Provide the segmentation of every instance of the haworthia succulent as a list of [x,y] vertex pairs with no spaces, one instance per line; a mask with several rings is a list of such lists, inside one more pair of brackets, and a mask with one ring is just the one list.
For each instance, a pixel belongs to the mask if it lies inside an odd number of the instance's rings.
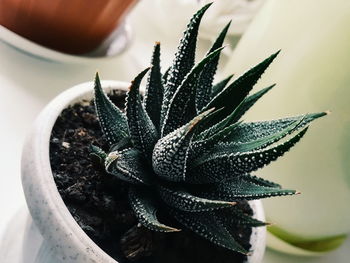
[[[95,105],[101,128],[111,149],[107,152],[95,146],[91,147],[92,153],[105,167],[106,172],[125,182],[129,189],[129,203],[139,223],[153,231],[170,232],[179,231],[179,228],[187,228],[211,242],[224,248],[246,254],[249,250],[238,243],[236,226],[246,228],[263,226],[267,224],[246,214],[237,202],[277,196],[297,194],[295,190],[283,189],[277,184],[249,174],[275,160],[291,149],[303,136],[311,122],[325,115],[325,112],[304,115],[269,121],[245,122],[241,120],[243,115],[264,95],[274,86],[268,87],[248,96],[253,87],[278,53],[274,54],[232,82],[230,76],[214,85],[213,81],[219,59],[221,49],[229,24],[222,31],[204,58],[195,65],[195,49],[199,25],[203,15],[211,4],[207,4],[193,16],[181,41],[173,63],[162,76],[160,65],[160,43],[155,44],[143,101],[139,92],[141,81],[149,69],[142,71],[134,80],[127,95],[125,113],[118,109],[104,93],[97,74],[95,81]],[[177,227],[170,226],[158,220],[157,215],[161,215],[161,221],[170,222]]]

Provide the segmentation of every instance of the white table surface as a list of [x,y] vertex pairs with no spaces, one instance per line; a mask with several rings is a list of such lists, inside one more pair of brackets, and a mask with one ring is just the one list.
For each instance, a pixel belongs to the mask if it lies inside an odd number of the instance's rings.
[[[120,56],[110,61],[80,65],[76,64],[62,64],[39,59],[20,52],[0,41],[0,143],[1,147],[0,154],[1,173],[0,178],[0,234],[5,230],[7,225],[17,211],[25,205],[20,179],[20,165],[21,149],[25,136],[37,114],[51,99],[64,90],[76,84],[92,80],[96,69],[100,72],[101,78],[126,81],[130,81],[137,73],[148,65],[154,42],[160,40],[162,44],[162,61],[164,66],[170,64],[171,56],[175,51],[181,32],[173,32],[173,37],[162,38],[162,34],[157,26],[159,22],[151,9],[145,3],[140,3],[131,15],[130,20],[134,33],[133,41],[129,49]],[[267,250],[264,263],[293,263],[297,262],[314,263],[345,263],[350,262],[350,239],[338,250],[320,258],[308,258],[296,257]],[[182,23],[186,25],[186,19]]]

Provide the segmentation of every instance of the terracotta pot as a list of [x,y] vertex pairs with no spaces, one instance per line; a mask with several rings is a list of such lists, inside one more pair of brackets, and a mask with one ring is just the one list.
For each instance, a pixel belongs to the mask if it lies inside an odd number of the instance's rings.
[[[42,256],[39,260],[33,261],[27,257],[25,263],[45,263],[50,257],[50,263],[67,262],[80,262],[117,263],[91,240],[79,226],[70,213],[63,201],[59,193],[55,184],[50,165],[49,154],[49,141],[52,128],[57,118],[64,108],[84,99],[91,99],[93,94],[92,89],[94,83],[89,82],[74,87],[66,91],[53,100],[42,112],[37,119],[31,132],[27,138],[24,148],[22,158],[22,179],[23,187],[28,207],[34,223],[41,234],[42,238],[39,245]],[[248,263],[257,263],[261,262],[265,248],[265,241],[266,231],[264,227],[254,228],[250,239],[251,245],[252,253],[248,258]],[[249,203],[254,211],[254,217],[264,222],[265,218],[261,201],[253,201]],[[127,90],[129,83],[110,81],[105,81],[101,83],[106,90],[114,89]]]
[[0,0],[0,24],[12,31],[26,38],[44,46],[67,53],[74,54],[83,54],[92,51],[96,48],[121,24],[126,13],[137,0],[93,0],[93,1],[79,0]]

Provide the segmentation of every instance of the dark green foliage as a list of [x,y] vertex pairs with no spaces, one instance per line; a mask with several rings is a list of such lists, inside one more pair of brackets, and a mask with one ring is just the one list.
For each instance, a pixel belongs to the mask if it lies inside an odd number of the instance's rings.
[[235,80],[235,81],[225,88],[207,104],[204,110],[212,107],[219,108],[225,107],[222,116],[223,117],[229,115],[246,97],[256,83],[267,68],[277,56],[279,51],[274,54],[257,65]]
[[100,81],[98,73],[97,75],[96,73],[95,80],[94,92],[95,96],[95,103],[96,111],[99,117],[99,121],[101,126],[101,128],[107,139],[107,140],[111,146],[117,143],[121,140],[128,136],[128,126],[126,117],[109,99],[102,90]]
[[[206,64],[199,77],[196,83],[196,95],[195,100],[197,113],[201,111],[208,103],[211,99],[212,85],[217,68],[219,60],[219,56],[215,56],[217,57],[212,58],[210,62]],[[222,46],[231,22],[228,23],[228,24],[222,31],[208,52],[207,55],[214,51]]]
[[148,115],[141,101],[141,97],[139,93],[140,82],[149,69],[146,69],[137,76],[130,86],[127,98],[126,105],[126,112],[131,140],[135,148],[143,152],[146,158],[150,160],[152,151],[154,146],[158,139],[157,131],[152,121]]
[[166,82],[162,107],[161,114],[161,123],[163,123],[163,120],[168,111],[168,106],[174,94],[178,88],[181,84],[186,75],[190,72],[195,62],[195,52],[199,25],[204,14],[211,4],[207,4],[193,16],[181,40],[172,65],[167,73],[167,78]]
[[162,81],[162,77],[160,63],[160,44],[158,41],[154,47],[154,51],[151,63],[152,68],[148,78],[144,99],[143,103],[146,110],[153,123],[159,132],[160,119],[160,115],[163,97],[164,90]]
[[211,98],[213,98],[225,88],[228,83],[229,83],[233,76],[233,74],[229,76],[212,86],[211,91]]
[[[131,206],[140,223],[151,230],[167,232],[180,231],[177,227],[168,226],[158,221],[157,211],[176,219],[180,226],[190,229],[197,234],[222,247],[243,253],[248,253],[233,237],[232,232],[237,224],[249,227],[265,226],[266,224],[248,216],[235,206],[237,201],[297,194],[294,190],[283,189],[279,185],[249,174],[275,160],[291,149],[305,134],[310,122],[327,114],[323,113],[311,114],[269,121],[243,122],[240,117],[275,85],[263,89],[251,95],[248,95],[260,77],[278,54],[277,52],[229,84],[232,75],[213,86],[213,81],[223,43],[229,24],[225,27],[204,58],[195,65],[195,50],[199,24],[202,16],[210,5],[206,5],[192,18],[182,39],[172,66],[162,75],[160,67],[160,43],[155,45],[151,63],[152,67],[141,72],[132,83],[128,92],[125,113],[116,108],[103,92],[97,75],[95,81],[95,103],[102,130],[111,146],[111,150],[108,154],[96,147],[92,147],[93,155],[104,164],[107,172],[129,183],[129,197]],[[149,72],[144,100],[139,92],[141,80]]]
[[130,186],[129,193],[129,198],[131,206],[136,216],[141,224],[150,229],[155,231],[166,232],[175,232],[181,230],[171,227],[167,226],[159,222],[156,216],[156,214],[158,207],[157,203],[152,197],[150,193],[148,193],[143,189],[138,189]]
[[184,124],[186,124],[190,119],[196,115],[196,112],[194,106],[194,95],[196,92],[195,88],[197,87],[195,84],[198,78],[202,73],[208,63],[211,63],[220,53],[223,48],[219,48],[209,54],[201,61],[195,66],[191,70],[186,76],[174,94],[168,105],[168,110],[165,115],[163,121],[162,131],[162,136],[166,135],[170,132]]

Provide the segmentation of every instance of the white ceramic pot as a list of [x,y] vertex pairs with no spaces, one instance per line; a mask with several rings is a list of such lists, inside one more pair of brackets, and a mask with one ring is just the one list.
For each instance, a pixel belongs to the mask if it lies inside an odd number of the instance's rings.
[[[49,158],[49,141],[52,128],[57,118],[64,108],[77,102],[83,99],[91,99],[93,94],[92,92],[93,82],[78,85],[64,92],[53,100],[41,113],[37,119],[32,130],[28,137],[24,147],[22,158],[22,182],[25,195],[30,214],[35,225],[43,239],[37,239],[40,244],[31,244],[40,255],[32,255],[31,258],[27,258],[17,263],[48,263],[46,262],[55,263],[63,262],[76,263],[117,263],[91,240],[79,226],[70,213],[63,201],[58,191],[53,178]],[[261,227],[252,230],[251,241],[253,251],[248,260],[249,263],[257,263],[261,262],[265,248],[265,228]],[[103,81],[102,84],[105,88],[107,92],[111,89],[119,89],[126,90],[129,84],[127,83],[112,81]],[[257,219],[264,220],[264,212],[260,201],[254,201],[250,203]]]

